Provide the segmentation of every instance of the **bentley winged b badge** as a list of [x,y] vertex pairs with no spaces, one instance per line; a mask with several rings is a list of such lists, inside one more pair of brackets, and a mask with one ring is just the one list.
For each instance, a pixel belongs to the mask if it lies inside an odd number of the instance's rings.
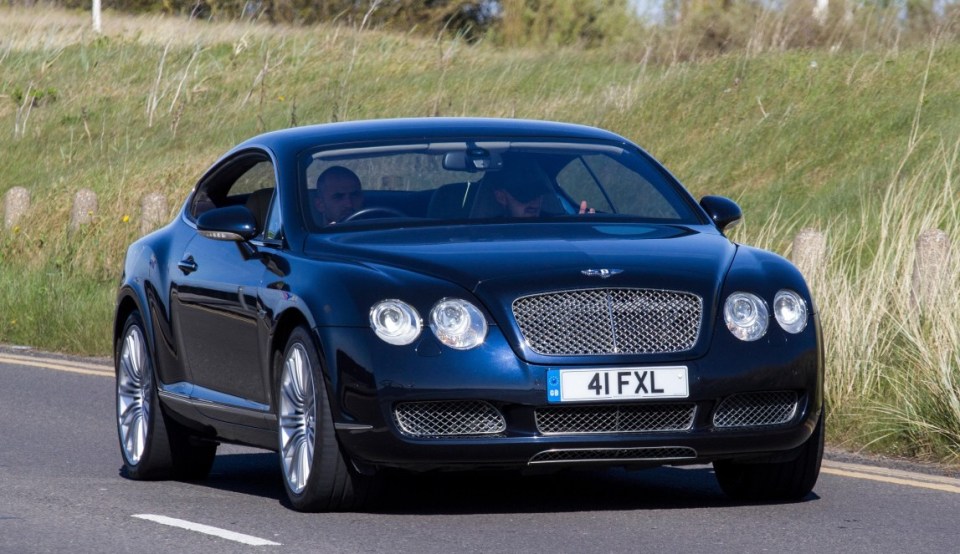
[[614,275],[622,273],[624,271],[621,269],[590,269],[582,270],[581,273],[586,276],[596,277],[600,277],[602,279],[606,279]]

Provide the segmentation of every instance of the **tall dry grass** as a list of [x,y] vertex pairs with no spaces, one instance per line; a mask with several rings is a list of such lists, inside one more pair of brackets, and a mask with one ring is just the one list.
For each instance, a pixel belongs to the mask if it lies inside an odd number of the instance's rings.
[[[822,225],[829,246],[824,264],[807,276],[813,290],[825,336],[827,376],[825,382],[830,438],[836,443],[893,454],[954,463],[960,463],[960,294],[960,198],[957,179],[960,168],[960,137],[950,142],[944,140],[933,155],[923,160],[910,160],[913,152],[908,143],[902,166],[912,161],[918,167],[910,173],[895,173],[879,194],[865,191],[859,211],[836,216]],[[917,275],[917,244],[921,233],[937,229],[945,232],[951,243],[951,254],[941,261],[940,275]],[[790,254],[784,239],[795,234],[800,222],[775,216],[756,229],[745,228],[737,239]],[[919,292],[918,278],[938,280],[936,301],[926,302]]]

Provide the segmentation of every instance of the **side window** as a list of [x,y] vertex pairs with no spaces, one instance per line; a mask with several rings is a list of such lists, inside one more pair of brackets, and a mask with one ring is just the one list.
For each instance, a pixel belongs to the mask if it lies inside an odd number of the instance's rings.
[[244,200],[252,193],[258,190],[266,188],[275,188],[275,183],[273,166],[270,161],[262,161],[252,166],[238,177],[230,187],[227,195],[228,205],[231,204],[241,203],[240,200]]
[[281,236],[281,220],[280,216],[279,203],[274,200],[271,205],[264,231],[263,236],[264,239],[271,240],[279,239]]
[[573,201],[578,202],[586,200],[588,205],[600,211],[612,212],[607,200],[604,196],[597,181],[588,169],[581,157],[577,157],[559,172],[556,178],[557,183]]
[[608,156],[600,154],[589,154],[576,158],[560,171],[557,177],[558,183],[572,199],[587,200],[588,205],[596,207],[598,211],[614,211],[609,204],[612,203],[617,213],[657,219],[676,219],[680,217],[677,211],[656,187],[637,171]]
[[612,201],[617,207],[619,213],[635,215],[648,218],[665,219],[677,219],[679,214],[658,189],[641,174],[625,166],[613,158],[603,155],[591,155],[585,157],[585,161],[592,174],[596,175],[603,185]]
[[[275,178],[273,164],[261,155],[246,155],[234,160],[207,177],[200,185],[191,203],[189,214],[194,219],[210,209],[236,205],[246,206],[254,215],[260,229],[264,229],[275,186]],[[275,235],[279,233],[279,215],[277,215],[277,227],[272,231]]]

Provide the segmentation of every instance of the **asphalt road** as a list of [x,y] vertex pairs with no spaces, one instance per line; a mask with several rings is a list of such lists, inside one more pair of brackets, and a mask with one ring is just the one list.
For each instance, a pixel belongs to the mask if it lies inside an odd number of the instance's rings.
[[339,553],[606,552],[960,552],[960,478],[842,462],[834,455],[828,460],[814,493],[800,504],[743,505],[728,501],[718,488],[709,467],[669,468],[641,471],[580,471],[543,476],[522,476],[511,473],[446,474],[421,476],[391,475],[378,507],[369,512],[304,515],[285,507],[276,454],[253,449],[222,446],[210,478],[203,483],[131,481],[123,477],[115,430],[112,370],[101,360],[36,357],[31,353],[0,349],[0,553],[66,552],[335,552]]

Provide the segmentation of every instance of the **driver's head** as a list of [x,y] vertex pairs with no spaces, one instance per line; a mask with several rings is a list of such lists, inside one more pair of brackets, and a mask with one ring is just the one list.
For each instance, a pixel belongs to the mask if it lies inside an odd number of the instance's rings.
[[314,199],[314,206],[318,213],[322,215],[324,224],[332,224],[343,220],[363,207],[363,193],[360,181],[356,174],[343,166],[332,166],[321,173],[317,180],[317,193]]

